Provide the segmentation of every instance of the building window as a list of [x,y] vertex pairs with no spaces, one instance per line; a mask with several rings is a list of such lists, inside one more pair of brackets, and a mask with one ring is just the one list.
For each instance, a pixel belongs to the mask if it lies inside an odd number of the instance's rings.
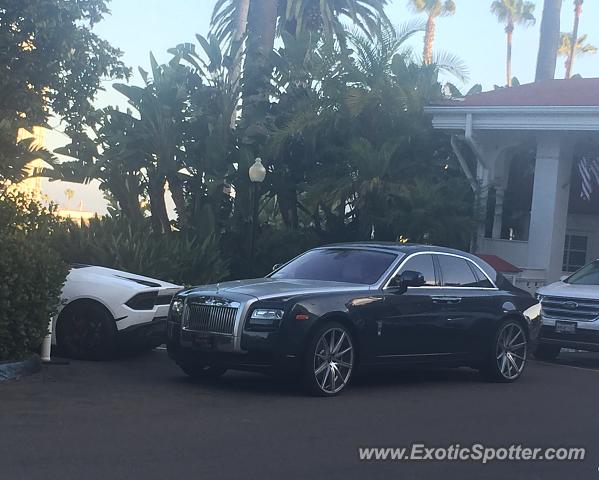
[[562,270],[565,272],[573,272],[583,267],[586,263],[587,253],[588,237],[580,235],[566,235],[565,244],[563,264]]

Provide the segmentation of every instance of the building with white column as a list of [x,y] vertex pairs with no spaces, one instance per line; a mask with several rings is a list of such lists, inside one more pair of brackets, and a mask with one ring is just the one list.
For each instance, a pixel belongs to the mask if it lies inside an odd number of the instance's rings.
[[530,290],[557,279],[599,256],[599,178],[591,177],[591,195],[583,195],[580,167],[581,160],[599,161],[599,79],[554,80],[491,91],[427,107],[426,112],[431,114],[434,128],[448,131],[452,136],[452,146],[475,193],[479,228],[472,247],[475,253],[497,257],[517,268],[516,283]]

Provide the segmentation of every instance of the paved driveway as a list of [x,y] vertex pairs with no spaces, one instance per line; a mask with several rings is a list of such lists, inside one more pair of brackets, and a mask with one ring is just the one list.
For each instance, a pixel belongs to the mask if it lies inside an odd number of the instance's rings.
[[[194,383],[183,376],[162,351],[154,351],[142,356],[105,363],[74,362],[66,366],[50,366],[37,376],[0,385],[0,479],[38,479],[194,479],[327,479],[492,478],[530,479],[599,478],[599,355],[570,355],[559,365],[532,362],[520,382],[510,385],[482,383],[475,372],[467,370],[387,374],[358,381],[340,397],[332,399],[307,398],[291,386],[255,374],[229,373],[218,382],[207,384]],[[416,442],[434,446],[481,444],[492,446],[519,444],[532,447],[578,446],[587,447],[587,460],[575,463],[535,462],[504,462],[485,465],[461,462],[359,462],[357,448],[363,446],[404,447]]]

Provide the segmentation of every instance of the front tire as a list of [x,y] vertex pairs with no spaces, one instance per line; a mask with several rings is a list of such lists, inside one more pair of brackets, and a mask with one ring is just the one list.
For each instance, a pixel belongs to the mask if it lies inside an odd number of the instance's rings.
[[348,329],[339,322],[327,322],[317,330],[311,338],[304,358],[303,375],[305,388],[310,394],[318,396],[336,396],[348,385],[354,370],[356,361],[356,354],[352,336]]
[[493,338],[492,344],[488,350],[487,358],[481,372],[490,381],[505,383],[510,383],[516,381],[522,374],[526,365],[528,350],[528,339],[524,327],[516,320],[508,319],[500,324]]
[[546,361],[552,361],[556,359],[561,352],[561,348],[559,345],[539,344],[534,354],[535,358]]
[[106,360],[114,357],[117,347],[117,333],[115,321],[112,316],[102,305],[92,302],[82,302],[68,307],[60,315],[57,327],[57,344],[62,353],[69,358],[84,360]]

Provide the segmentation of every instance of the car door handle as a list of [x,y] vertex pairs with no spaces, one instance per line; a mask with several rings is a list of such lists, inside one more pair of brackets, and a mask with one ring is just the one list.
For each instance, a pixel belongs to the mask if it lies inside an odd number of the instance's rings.
[[437,296],[433,296],[432,299],[434,303],[455,304],[457,304],[461,302],[462,298],[460,297],[455,297]]

